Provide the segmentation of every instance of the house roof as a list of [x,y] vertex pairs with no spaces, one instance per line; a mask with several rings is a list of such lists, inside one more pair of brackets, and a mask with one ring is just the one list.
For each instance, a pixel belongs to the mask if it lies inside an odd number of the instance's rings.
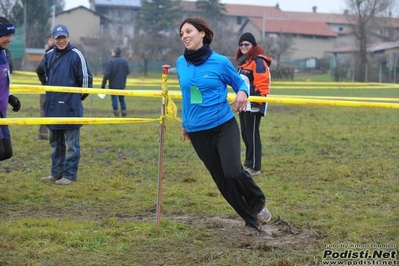
[[72,11],[74,11],[78,9],[83,9],[88,11],[92,13],[101,17],[102,18],[109,20],[107,17],[102,14],[85,7],[86,6],[79,6],[77,7],[63,11],[56,13],[57,16],[61,14],[68,13]]
[[[264,6],[243,5],[239,4],[223,4],[226,11],[225,15],[232,16],[255,17],[261,17],[263,16],[262,12],[266,12],[265,13],[267,19],[276,18],[287,19],[283,11],[276,7]],[[194,11],[198,12],[199,11],[196,7],[196,2],[190,1],[181,1],[180,4],[181,8],[185,11]]]
[[384,43],[376,43],[372,45],[368,48],[370,52],[375,52],[390,49],[394,48],[398,48],[399,46],[399,42],[386,42]]
[[[348,34],[348,31],[343,31],[336,33],[328,26],[332,24],[349,25],[350,23],[347,17],[344,13],[340,14],[311,12],[297,12],[283,11],[277,6],[267,6],[236,4],[223,4],[226,10],[226,15],[233,16],[248,17],[259,30],[262,30],[263,14],[265,15],[266,23],[266,32],[273,32],[277,33],[282,32],[296,34],[319,36],[336,37],[340,34],[341,35]],[[95,6],[114,6],[137,7],[141,7],[141,0],[91,0]],[[185,11],[196,13],[199,11],[196,7],[196,2],[182,0],[180,3],[181,8]],[[396,28],[399,28],[399,19],[392,18],[389,24]]]
[[262,6],[249,5],[235,4],[225,4],[226,14],[230,16],[235,16],[256,17],[263,17],[263,11],[265,14],[266,19],[287,19],[285,12],[281,11],[278,7]]
[[[289,19],[296,20],[300,20],[316,22],[324,22],[328,24],[334,24],[349,25],[353,23],[349,21],[348,16],[350,16],[351,15],[341,14],[328,13],[306,12],[295,12],[287,11],[285,12],[284,12],[288,20]],[[392,18],[392,17],[388,19],[384,19],[384,21],[385,25],[389,27],[398,28],[399,26],[399,19],[397,18]]]
[[[382,51],[394,48],[399,48],[399,42],[383,42],[381,43],[375,43],[368,45],[367,51],[371,53]],[[332,49],[327,52],[341,54],[346,53],[350,53],[354,52],[359,51],[359,47],[355,45],[351,45],[353,46],[346,46],[338,48]]]
[[95,6],[116,6],[121,7],[119,6],[132,7],[141,7],[141,1],[139,0],[92,0]]
[[[343,16],[344,15],[328,14],[317,14],[303,12],[284,12],[278,7],[260,6],[237,4],[224,4],[227,16],[234,16],[249,17],[250,21],[260,30],[262,30],[263,18],[263,11],[265,15],[265,28],[267,33],[278,33],[282,32],[292,34],[310,35],[315,36],[335,37],[339,36],[326,24],[325,18],[328,21],[341,21]],[[195,2],[187,1],[181,1],[181,6],[184,11],[197,11]],[[307,15],[311,14],[314,19],[307,20],[303,17],[309,16]],[[294,19],[294,13],[298,13],[298,19]],[[289,17],[286,13],[291,13]]]
[[350,24],[347,19],[346,15],[342,14],[323,13],[311,12],[284,12],[287,18],[288,19],[300,21],[320,22],[332,24]]
[[[291,20],[265,20],[265,31],[269,33],[282,33],[280,32],[291,34],[309,35],[314,36],[335,37],[339,36],[325,23],[319,22],[299,21]],[[261,18],[251,18],[250,20],[257,28],[262,29],[263,19]]]
[[198,11],[196,7],[196,2],[186,1],[181,1],[180,4],[180,8],[181,6],[182,10],[187,11]]

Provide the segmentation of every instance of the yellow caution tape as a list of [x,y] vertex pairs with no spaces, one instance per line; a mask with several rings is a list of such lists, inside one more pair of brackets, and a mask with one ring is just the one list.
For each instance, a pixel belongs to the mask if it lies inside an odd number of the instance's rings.
[[330,96],[316,96],[292,95],[269,95],[269,97],[274,97],[274,98],[278,97],[283,98],[302,98],[321,99],[329,99],[348,100],[356,100],[375,101],[386,101],[391,102],[389,101],[395,102],[399,101],[399,98],[389,98],[369,97],[350,97]]
[[154,122],[156,121],[161,122],[161,118],[154,119],[140,118],[96,118],[60,117],[49,118],[48,116],[44,118],[6,118],[0,119],[0,125],[38,125],[36,124],[42,125],[47,124],[45,125],[60,124],[114,124],[131,123]]

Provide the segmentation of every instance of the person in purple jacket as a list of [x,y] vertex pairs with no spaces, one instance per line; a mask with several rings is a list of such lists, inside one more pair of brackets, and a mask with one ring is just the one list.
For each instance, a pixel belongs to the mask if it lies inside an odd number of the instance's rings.
[[[249,172],[244,170],[241,160],[240,133],[238,124],[230,105],[235,103],[235,111],[242,112],[246,110],[247,106],[248,88],[231,63],[226,57],[214,52],[209,46],[212,42],[214,34],[207,23],[199,18],[187,18],[180,26],[180,36],[185,47],[184,54],[177,59],[176,64],[178,79],[182,94],[182,140],[190,141],[195,151],[210,173],[219,190],[225,199],[245,222],[245,235],[257,235],[261,230],[260,225],[269,222],[271,218],[271,214],[265,205],[266,201],[264,193],[256,183]],[[236,99],[230,104],[227,99],[228,91],[229,84],[236,93]]]
[[[92,88],[92,84],[93,78],[83,54],[73,45],[69,42],[70,38],[68,30],[64,24],[59,24],[54,27],[52,34],[54,45],[44,56],[44,66],[46,77],[46,84],[50,86],[78,87],[87,88]],[[50,175],[40,179],[44,181],[54,181],[58,185],[68,185],[77,180],[78,165],[80,160],[80,129],[83,124],[56,124],[54,125],[48,125],[49,131],[49,139],[52,149],[51,158],[52,162]],[[89,94],[83,94],[63,92],[55,92],[47,91],[44,106],[45,117],[83,117],[84,111],[82,102]]]
[[[10,72],[10,67],[5,51],[12,40],[15,33],[15,27],[9,20],[4,17],[0,17],[0,118],[6,118],[7,116],[8,103],[13,107],[13,111],[18,112],[21,106],[20,102],[18,98],[10,94],[10,88],[9,86],[11,82]],[[11,137],[9,127],[6,125],[0,125],[0,161],[8,159],[12,157],[13,153],[11,142]]]

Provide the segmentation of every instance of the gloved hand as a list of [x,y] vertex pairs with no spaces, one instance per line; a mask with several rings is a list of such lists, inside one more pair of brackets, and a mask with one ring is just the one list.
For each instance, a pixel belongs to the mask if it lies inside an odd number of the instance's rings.
[[80,96],[81,100],[82,101],[83,101],[87,98],[89,94],[81,94],[81,98]]
[[8,103],[14,108],[12,109],[14,112],[18,112],[20,110],[21,104],[18,98],[12,95],[9,95]]

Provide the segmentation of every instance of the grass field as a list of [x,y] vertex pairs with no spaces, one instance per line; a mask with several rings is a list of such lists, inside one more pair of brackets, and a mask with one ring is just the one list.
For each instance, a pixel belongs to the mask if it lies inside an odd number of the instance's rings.
[[[248,237],[243,234],[244,223],[221,196],[208,173],[189,144],[181,141],[180,123],[166,120],[161,225],[156,226],[156,208],[159,146],[157,123],[86,125],[81,130],[81,158],[77,182],[69,186],[57,186],[50,182],[41,182],[40,178],[49,174],[51,149],[47,141],[34,141],[39,126],[25,125],[10,126],[13,141],[14,155],[10,160],[1,162],[0,177],[0,266],[33,265],[93,265],[274,265],[278,266],[307,265],[330,265],[327,260],[360,265],[360,251],[372,256],[397,253],[399,242],[399,140],[398,109],[278,104],[269,104],[267,117],[262,120],[261,129],[263,145],[263,174],[254,178],[264,191],[273,217],[271,223],[263,227],[264,233],[256,237]],[[396,98],[399,89],[280,89],[276,86],[271,92],[275,95],[338,96]],[[128,117],[156,118],[160,116],[161,100],[157,98],[127,97]],[[85,117],[113,117],[110,96],[103,99],[91,94],[84,102]],[[18,113],[9,112],[8,117],[37,117],[39,113],[39,96],[34,94],[18,94],[23,106]],[[398,259],[386,256],[372,260],[393,264]],[[356,259],[341,258],[350,251],[359,255]],[[158,84],[145,89],[160,89],[161,75]],[[170,84],[175,83],[174,76],[170,75]],[[180,110],[180,99],[175,99],[176,104]],[[33,74],[32,83],[38,82]],[[140,86],[131,89],[144,89]]]

